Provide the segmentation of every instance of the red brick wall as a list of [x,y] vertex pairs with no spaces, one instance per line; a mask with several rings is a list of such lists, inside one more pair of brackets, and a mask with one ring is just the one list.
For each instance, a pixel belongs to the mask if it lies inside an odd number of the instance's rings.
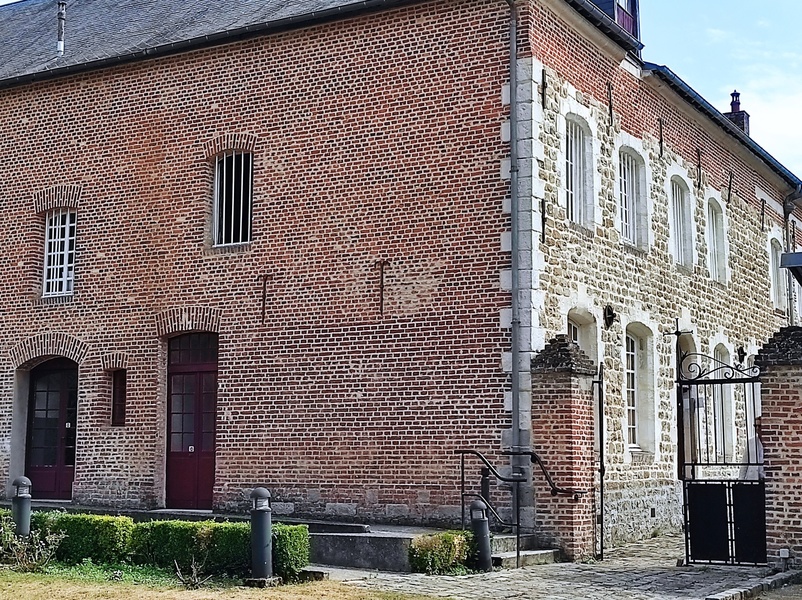
[[[500,139],[501,88],[507,77],[508,7],[501,1],[433,2],[310,28],[0,91],[0,151],[7,161],[1,188],[6,216],[0,224],[8,277],[0,291],[3,327],[0,438],[10,438],[14,364],[8,350],[43,331],[64,332],[89,345],[80,367],[79,443],[74,494],[76,501],[144,505],[163,503],[165,430],[165,340],[157,335],[156,314],[172,307],[204,306],[219,311],[220,346],[215,506],[241,506],[245,489],[262,483],[298,513],[342,512],[367,518],[391,515],[412,520],[452,519],[458,512],[458,464],[452,450],[469,446],[493,455],[499,451],[501,430],[507,427],[500,356],[509,343],[499,325],[499,310],[510,302],[499,286],[499,271],[510,262],[499,241],[508,220],[501,207],[508,188],[499,177],[499,162],[509,151]],[[209,244],[212,168],[203,146],[216,136],[247,133],[256,137],[253,242],[235,253],[212,249]],[[34,195],[54,185],[80,186],[75,296],[65,304],[40,301],[44,216],[34,213]],[[110,428],[110,375],[102,369],[102,355],[125,353],[128,367],[128,426]],[[380,311],[378,261],[387,261],[383,315]],[[262,275],[269,277],[262,324]],[[0,461],[0,472],[8,473],[8,459]]]
[[[766,499],[767,555],[769,564],[782,568],[802,566],[802,521],[799,516],[802,505],[799,490],[802,485],[802,398],[802,328],[798,327],[784,328],[765,345],[756,362],[761,366],[761,391],[762,411],[761,436],[764,452]],[[780,557],[781,550],[788,550],[787,561]]]
[[[577,560],[594,555],[595,549],[594,464],[594,403],[590,360],[573,344],[569,348],[567,336],[558,336],[557,340],[552,340],[534,361],[532,378],[533,400],[533,417],[532,421],[533,449],[541,458],[554,482],[559,488],[587,492],[576,496],[562,494],[554,496],[539,466],[533,465],[537,535],[539,545],[559,547],[568,560]],[[553,361],[554,356],[560,356],[562,361]]]

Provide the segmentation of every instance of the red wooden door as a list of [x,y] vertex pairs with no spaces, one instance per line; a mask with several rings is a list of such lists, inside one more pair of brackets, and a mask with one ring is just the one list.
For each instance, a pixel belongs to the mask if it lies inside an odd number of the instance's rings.
[[53,359],[31,370],[28,415],[28,431],[26,451],[26,474],[32,482],[32,497],[46,499],[71,499],[75,464],[78,368],[76,363],[67,359]]
[[168,375],[168,417],[166,499],[169,508],[211,509],[215,467],[215,434],[217,379],[217,334],[193,333],[174,338],[169,341]]

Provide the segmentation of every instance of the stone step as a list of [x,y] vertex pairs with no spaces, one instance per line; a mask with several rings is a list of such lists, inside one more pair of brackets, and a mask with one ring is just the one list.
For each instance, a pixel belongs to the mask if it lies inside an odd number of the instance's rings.
[[[516,551],[516,536],[512,534],[493,534],[491,538],[491,553],[497,554]],[[532,535],[522,535],[520,539],[521,543],[521,550],[525,550],[536,549],[536,536]]]
[[[520,554],[520,567],[535,565],[551,564],[557,561],[558,550],[522,550]],[[516,568],[516,551],[500,553],[492,555],[493,566],[506,569],[512,569]]]

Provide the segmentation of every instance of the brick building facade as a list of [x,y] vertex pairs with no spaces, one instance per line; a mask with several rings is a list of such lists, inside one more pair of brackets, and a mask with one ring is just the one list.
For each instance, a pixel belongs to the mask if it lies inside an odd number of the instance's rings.
[[[634,7],[576,0],[516,1],[487,0],[406,2],[323,2],[315,13],[279,3],[153,2],[135,15],[109,2],[61,7],[43,0],[0,6],[0,29],[9,40],[0,72],[1,148],[8,161],[0,186],[6,209],[2,240],[8,266],[0,300],[0,442],[0,471],[8,480],[33,472],[34,492],[94,505],[239,509],[256,483],[270,487],[279,514],[451,524],[460,516],[456,449],[476,448],[496,464],[508,463],[503,449],[539,447],[530,362],[554,335],[569,332],[595,366],[605,364],[605,415],[599,435],[607,449],[608,544],[679,526],[672,331],[689,330],[694,349],[750,355],[794,313],[771,261],[774,245],[786,248],[784,206],[800,182],[667,69],[641,61]],[[528,524],[538,526],[538,512],[531,491],[521,497]],[[510,30],[517,27],[515,85],[510,88]],[[63,57],[57,55],[57,14],[66,21]]]

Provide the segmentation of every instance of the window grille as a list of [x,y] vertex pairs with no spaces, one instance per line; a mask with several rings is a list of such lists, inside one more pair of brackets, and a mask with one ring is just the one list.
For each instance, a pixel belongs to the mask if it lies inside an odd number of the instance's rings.
[[619,186],[621,235],[625,240],[634,244],[637,240],[636,212],[638,200],[638,165],[634,157],[628,153],[621,151],[619,165]]
[[251,241],[252,188],[253,170],[253,161],[252,154],[235,151],[231,151],[219,156],[216,161],[214,211],[214,244],[220,246],[246,243]]
[[585,148],[586,144],[585,133],[577,122],[569,120],[566,123],[566,194],[568,218],[574,222],[581,223],[585,221],[585,209],[587,193],[585,183],[586,170],[585,157]]
[[45,253],[44,260],[43,297],[69,295],[73,293],[75,257],[77,213],[75,210],[60,208],[49,212],[46,217]]
[[626,403],[627,425],[627,437],[628,445],[632,447],[638,446],[637,417],[637,404],[638,400],[637,383],[637,339],[630,335],[626,335],[625,362],[625,387]]

